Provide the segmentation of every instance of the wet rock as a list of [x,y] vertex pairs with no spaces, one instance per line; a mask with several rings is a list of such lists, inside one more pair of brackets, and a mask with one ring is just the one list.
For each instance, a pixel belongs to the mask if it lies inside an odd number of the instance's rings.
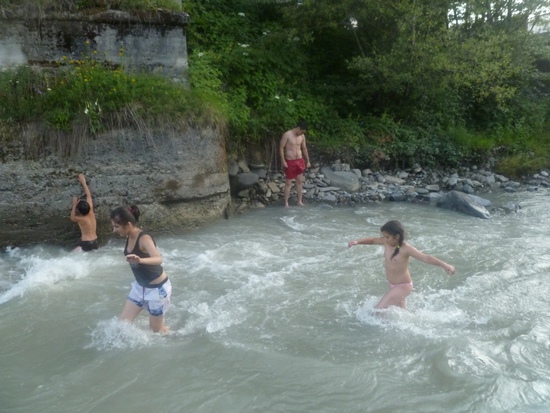
[[472,197],[465,193],[453,190],[442,196],[437,202],[437,206],[443,208],[457,211],[465,214],[484,219],[490,219],[490,214],[488,210],[476,200]]
[[251,187],[259,181],[258,175],[248,172],[250,173],[242,173],[230,179],[231,189],[232,193],[236,193]]
[[322,167],[321,172],[327,179],[330,183],[331,186],[336,186],[347,191],[354,192],[360,190],[359,178],[355,173],[349,172],[344,172],[334,171],[328,167]]

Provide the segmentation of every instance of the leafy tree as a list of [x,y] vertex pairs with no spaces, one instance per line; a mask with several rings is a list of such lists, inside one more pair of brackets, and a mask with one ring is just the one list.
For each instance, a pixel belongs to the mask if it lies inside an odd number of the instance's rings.
[[[282,132],[304,117],[310,124],[310,142],[317,151],[342,156],[360,165],[369,165],[373,152],[384,153],[393,165],[403,167],[418,162],[448,166],[481,159],[496,150],[514,159],[507,165],[516,165],[528,155],[538,157],[523,165],[548,164],[550,148],[550,72],[542,63],[550,61],[550,41],[536,32],[547,9],[545,0],[206,0],[61,0],[0,0],[0,14],[17,6],[45,10],[81,10],[88,7],[115,8],[146,11],[160,8],[187,12],[191,16],[187,32],[191,94],[175,90],[171,107],[162,106],[166,99],[150,98],[161,114],[186,111],[186,116],[197,120],[209,116],[227,119],[228,143],[231,150],[243,150],[255,145],[274,148]],[[82,111],[78,104],[68,105],[68,92],[47,94],[56,104],[34,95],[39,79],[20,84],[9,93],[0,93],[0,97],[13,103],[0,106],[5,118],[14,119],[45,116],[53,127],[70,130],[73,120],[72,110]],[[103,111],[90,124],[93,131],[100,130],[107,110],[120,110],[120,105],[107,94],[108,80],[119,82],[122,75],[104,70],[98,78],[94,67],[94,77],[101,80],[96,87],[80,91],[80,83],[72,83],[72,92],[77,98],[88,93],[94,109],[96,100]],[[120,101],[130,97],[139,89],[130,83],[126,93],[117,95]],[[101,102],[95,95],[103,90],[110,98]],[[147,104],[146,117],[155,109]],[[191,110],[209,102],[200,112]],[[19,92],[28,94],[29,99],[21,99]]]

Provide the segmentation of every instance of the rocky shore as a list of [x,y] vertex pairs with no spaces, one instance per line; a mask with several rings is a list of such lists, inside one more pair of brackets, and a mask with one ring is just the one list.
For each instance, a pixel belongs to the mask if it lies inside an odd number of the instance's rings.
[[[328,166],[314,166],[304,173],[303,198],[308,203],[322,203],[337,206],[355,206],[375,202],[389,201],[398,202],[429,203],[463,212],[456,202],[466,200],[476,206],[491,210],[498,209],[515,212],[520,208],[520,204],[512,204],[495,207],[483,198],[483,194],[501,191],[509,192],[532,191],[550,187],[550,175],[546,170],[518,182],[491,171],[489,164],[483,167],[472,166],[446,171],[424,168],[418,165],[411,168],[389,171],[365,169],[354,169],[348,164],[336,161]],[[271,172],[263,165],[254,165],[241,161],[230,163],[228,167],[231,188],[237,212],[256,207],[262,207],[273,204],[282,204],[285,179],[281,172]],[[295,187],[293,186],[290,199],[295,198]],[[487,218],[487,214],[483,212],[482,216],[476,213],[469,214]],[[455,196],[448,198],[451,193]]]
[[[116,206],[138,203],[143,212],[143,224],[147,229],[160,233],[177,233],[192,230],[249,209],[283,204],[284,175],[263,165],[227,161],[221,138],[214,133],[192,131],[182,139],[164,137],[153,143],[144,138],[119,132],[89,143],[78,160],[68,162],[51,155],[39,161],[9,160],[0,164],[0,247],[29,245],[44,242],[70,246],[79,238],[78,227],[68,219],[72,196],[81,196],[81,189],[76,179],[77,173],[84,172],[93,195],[100,239],[105,243],[111,236],[109,211]],[[417,166],[406,169],[389,171],[351,168],[348,164],[336,161],[329,165],[316,165],[306,171],[303,188],[304,201],[311,205],[352,207],[377,202],[406,202],[431,204],[488,220],[495,211],[516,212],[521,208],[522,194],[506,205],[492,205],[483,194],[505,192],[529,193],[550,187],[549,171],[541,171],[518,182],[498,174],[487,167],[472,167],[446,171]],[[296,204],[296,190],[293,184],[290,204]],[[203,153],[211,153],[206,159]]]

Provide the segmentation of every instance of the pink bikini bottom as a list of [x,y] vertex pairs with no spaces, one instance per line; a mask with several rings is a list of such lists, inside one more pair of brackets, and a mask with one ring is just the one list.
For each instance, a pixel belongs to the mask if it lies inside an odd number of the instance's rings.
[[411,282],[405,283],[395,284],[389,283],[390,285],[390,289],[392,289],[401,286],[408,286],[413,287],[413,285],[412,280]]

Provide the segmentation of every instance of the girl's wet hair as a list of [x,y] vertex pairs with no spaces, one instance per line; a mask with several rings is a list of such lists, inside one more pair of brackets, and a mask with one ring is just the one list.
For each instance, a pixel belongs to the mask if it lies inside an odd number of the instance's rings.
[[130,207],[119,207],[113,210],[110,216],[112,221],[119,225],[123,225],[124,226],[131,222],[132,225],[136,225],[139,219],[140,213],[139,208],[134,205]]
[[403,226],[399,221],[395,220],[391,220],[386,223],[381,227],[381,231],[398,238],[398,242],[394,251],[391,257],[392,258],[398,254],[401,246],[404,241],[405,237],[405,230]]

